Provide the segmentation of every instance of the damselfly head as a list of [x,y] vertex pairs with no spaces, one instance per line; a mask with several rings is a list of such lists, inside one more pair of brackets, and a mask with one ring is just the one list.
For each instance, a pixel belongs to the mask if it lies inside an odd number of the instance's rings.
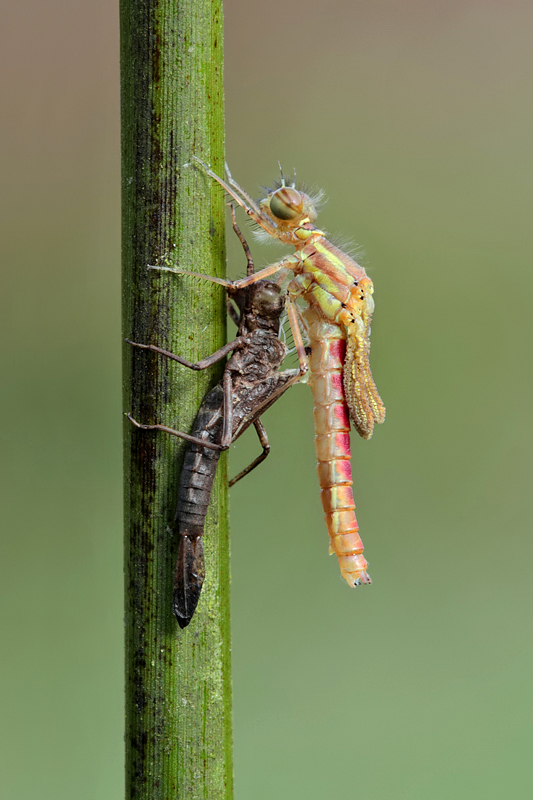
[[315,208],[309,196],[293,187],[289,186],[282,186],[269,193],[260,203],[261,210],[279,225],[289,227],[294,227],[305,221],[312,222],[316,219],[317,213]]
[[312,197],[305,192],[296,188],[295,184],[296,174],[289,186],[286,177],[281,174],[281,181],[272,189],[267,189],[265,197],[257,204],[233,179],[226,164],[226,172],[227,182],[218,176],[203,162],[195,156],[196,161],[202,166],[206,173],[219,183],[225,190],[246,212],[253,221],[269,236],[276,238],[285,243],[296,245],[301,245],[302,237],[298,237],[298,228],[302,226],[311,226],[317,216],[316,205],[321,202],[323,195],[321,191]]

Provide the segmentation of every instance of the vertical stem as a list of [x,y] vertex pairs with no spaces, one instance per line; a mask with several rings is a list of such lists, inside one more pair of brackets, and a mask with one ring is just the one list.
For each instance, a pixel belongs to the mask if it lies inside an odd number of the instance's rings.
[[[210,163],[221,174],[223,167],[222,0],[121,0],[122,141],[123,159],[123,335],[142,343],[153,343],[195,361],[220,347],[225,340],[225,305],[223,288],[204,281],[147,270],[149,264],[170,264],[222,277],[224,273],[224,199],[222,189],[191,164],[193,154]],[[126,796],[128,800],[170,800],[177,798],[228,800],[232,797],[232,760],[229,603],[229,562],[225,460],[221,458],[206,527],[206,579],[198,609],[188,628],[181,632],[171,613],[172,578],[177,546],[167,528],[174,515],[183,444],[173,436],[137,430],[125,420],[126,755]],[[220,378],[220,367],[198,374],[149,352],[124,347],[124,410],[143,423],[163,423],[188,432],[204,393]]]

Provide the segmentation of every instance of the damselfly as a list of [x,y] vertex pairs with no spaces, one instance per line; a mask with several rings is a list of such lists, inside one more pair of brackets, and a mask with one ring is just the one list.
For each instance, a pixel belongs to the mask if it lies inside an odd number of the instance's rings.
[[[281,284],[286,276],[294,275],[287,286],[289,319],[299,354],[303,349],[299,324],[307,331],[311,346],[309,383],[314,395],[315,441],[321,497],[330,540],[330,552],[337,554],[342,575],[351,586],[371,582],[358,529],[353,498],[349,433],[350,419],[361,438],[370,439],[375,424],[385,420],[385,408],[374,383],[369,365],[370,327],[374,307],[372,282],[362,266],[328,240],[325,233],[314,225],[317,214],[314,199],[283,177],[257,204],[235,181],[227,169],[227,182],[197,159],[207,174],[217,181],[263,231],[284,243],[295,246],[296,252],[244,279],[232,282],[209,278],[234,290],[242,289],[277,273]],[[297,304],[300,299],[304,305],[303,312]]]

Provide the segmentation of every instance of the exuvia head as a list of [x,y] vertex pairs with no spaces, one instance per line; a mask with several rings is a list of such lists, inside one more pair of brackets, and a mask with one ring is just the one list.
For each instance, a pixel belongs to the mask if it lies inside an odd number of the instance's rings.
[[271,328],[277,331],[279,327],[279,323],[281,315],[284,309],[284,299],[281,293],[280,286],[273,282],[266,280],[261,280],[247,288],[247,299],[245,311],[247,318],[247,324],[249,328]]

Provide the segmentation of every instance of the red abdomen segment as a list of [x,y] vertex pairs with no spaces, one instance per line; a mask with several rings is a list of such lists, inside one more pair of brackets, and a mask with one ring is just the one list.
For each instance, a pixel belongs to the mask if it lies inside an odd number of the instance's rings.
[[305,314],[311,324],[309,330],[311,349],[309,383],[313,391],[317,469],[326,523],[330,539],[330,552],[337,555],[342,575],[351,587],[364,583],[372,583],[367,571],[367,562],[363,555],[363,544],[358,532],[352,488],[349,411],[345,399],[343,384],[343,367],[347,341],[339,336],[341,330],[338,326],[319,321],[313,314]]

